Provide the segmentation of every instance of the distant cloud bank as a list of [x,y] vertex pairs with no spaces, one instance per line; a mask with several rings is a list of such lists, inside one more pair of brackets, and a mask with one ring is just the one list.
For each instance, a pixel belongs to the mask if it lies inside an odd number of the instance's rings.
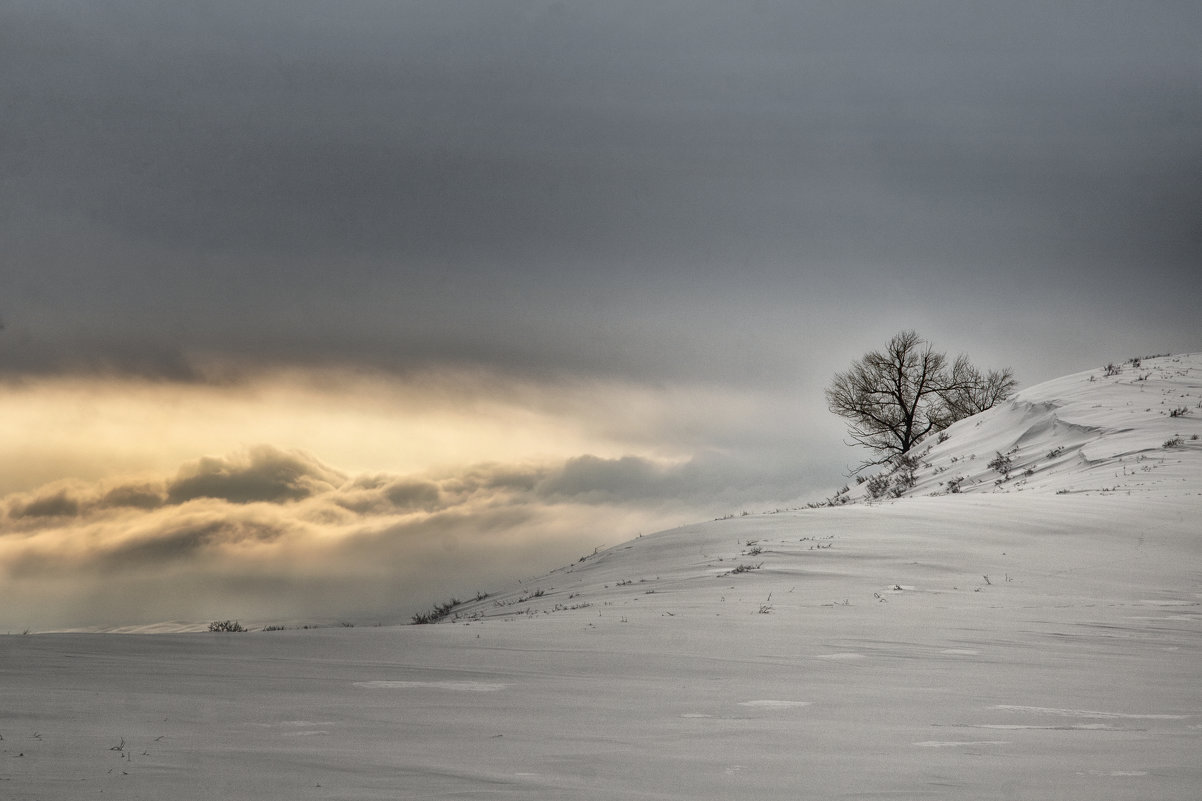
[[647,530],[689,521],[697,506],[748,491],[732,484],[729,460],[716,454],[681,462],[658,462],[642,457],[605,458],[587,455],[549,463],[481,463],[439,473],[350,475],[305,452],[258,445],[232,455],[197,458],[162,479],[60,481],[0,498],[0,570],[6,589],[4,626],[47,628],[226,617],[317,619],[333,616],[391,615],[400,619],[444,595],[471,593],[492,577],[559,554],[565,560]]

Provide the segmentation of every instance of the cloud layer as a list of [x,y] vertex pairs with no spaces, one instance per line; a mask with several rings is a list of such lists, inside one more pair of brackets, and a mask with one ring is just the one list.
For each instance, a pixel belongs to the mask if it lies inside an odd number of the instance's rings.
[[916,2],[868,10],[844,3],[613,2],[326,3],[308,0],[199,7],[128,0],[107,4],[68,0],[10,5],[0,13],[0,103],[7,121],[0,156],[0,247],[7,256],[0,369],[23,374],[105,369],[176,379],[195,377],[198,354],[243,354],[260,364],[365,364],[397,371],[434,364],[488,364],[507,370],[695,381],[714,374],[769,383],[778,370],[803,372],[849,323],[882,320],[867,346],[908,325],[982,354],[997,331],[1021,331],[1033,341],[1013,344],[1033,364],[1062,358],[1043,378],[1078,369],[1085,345],[1066,337],[1048,354],[1049,331],[1068,329],[1126,352],[1196,347],[1192,297],[1202,292],[1198,131],[1202,121],[1202,13],[1196,4],[1108,3],[1088,14],[1061,4]]
[[260,445],[230,456],[200,458],[161,480],[61,482],[0,498],[0,570],[3,587],[4,628],[45,628],[239,616],[255,620],[324,621],[333,617],[402,619],[445,594],[465,594],[561,561],[653,528],[687,521],[703,507],[732,503],[753,489],[717,457],[665,464],[634,456],[610,459],[588,455],[548,464],[477,464],[439,475],[346,474],[305,453]]
[[[841,453],[815,470],[808,425],[796,419],[782,427],[773,406],[728,386],[656,386],[549,378],[539,381],[480,371],[411,372],[401,376],[346,368],[258,374],[242,369],[211,370],[206,382],[77,377],[0,382],[0,419],[4,419],[6,458],[0,469],[0,630],[232,617],[310,622],[340,615],[401,619],[445,595],[470,593],[553,567],[637,534],[743,509],[772,508],[827,493]],[[788,410],[790,392],[777,401]]]

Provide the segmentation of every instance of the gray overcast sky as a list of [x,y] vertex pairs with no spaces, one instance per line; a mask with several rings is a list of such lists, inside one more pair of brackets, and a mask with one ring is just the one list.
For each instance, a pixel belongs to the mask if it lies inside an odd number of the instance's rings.
[[5,370],[46,371],[102,362],[144,371],[171,370],[197,349],[272,361],[365,360],[389,368],[427,362],[477,361],[525,370],[764,381],[829,366],[813,352],[831,350],[840,365],[899,327],[915,327],[949,348],[1012,364],[1028,382],[1141,349],[1189,349],[1198,346],[1197,300],[1202,286],[1202,8],[1196,3],[419,2],[39,2],[0,2],[0,198]]
[[1202,4],[1195,2],[530,2],[0,0],[0,529],[0,560],[2,627],[108,624],[142,618],[396,613],[544,568],[645,531],[725,513],[823,497],[855,461],[821,393],[833,373],[907,327],[987,368],[1011,365],[1024,385],[1134,356],[1202,348]]

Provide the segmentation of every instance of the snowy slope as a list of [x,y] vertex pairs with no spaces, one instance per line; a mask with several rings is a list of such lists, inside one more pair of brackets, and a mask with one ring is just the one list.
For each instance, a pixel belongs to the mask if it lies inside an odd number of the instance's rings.
[[[833,540],[843,531],[868,525],[899,536],[871,548],[907,553],[917,542],[904,521],[917,517],[927,529],[948,526],[958,552],[981,543],[975,536],[956,536],[967,525],[971,532],[1018,520],[1013,537],[1025,532],[1072,529],[1091,535],[1177,508],[1177,518],[1197,508],[1202,488],[1202,353],[1139,360],[1139,367],[1127,362],[1109,377],[1104,368],[1075,374],[1027,389],[1003,405],[951,426],[941,440],[921,449],[914,485],[898,495],[888,492],[873,502],[864,483],[834,496],[831,506],[871,503],[888,505],[888,510],[837,513],[830,508],[758,516],[685,527],[639,539],[598,554],[583,556],[580,562],[497,597],[455,607],[459,618],[491,617],[570,609],[585,603],[616,603],[641,590],[657,593],[695,587],[698,580],[720,577],[733,569],[762,566],[759,583],[773,571],[789,573],[780,563],[789,556],[802,572],[834,545]],[[1094,499],[1074,505],[1062,497],[1074,494],[1094,496],[1121,495],[1131,500],[1112,503]],[[988,464],[1000,456],[1009,459],[1009,475]],[[1202,534],[1202,514],[1186,528]],[[939,501],[918,503],[919,497],[941,497]],[[1036,497],[995,497],[1020,493]]]
[[[1197,799],[1202,781],[1202,447],[1191,437],[1202,429],[1202,356],[1147,360],[1112,377],[1095,370],[1030,388],[1004,407],[955,425],[925,456],[905,497],[711,521],[642,537],[455,608],[442,625],[143,637],[67,634],[0,639],[0,797],[16,799],[433,798],[591,799],[870,798],[975,799]],[[1010,479],[986,465],[999,452],[1012,456]],[[961,492],[948,493],[946,479],[959,475]],[[863,485],[847,493],[862,502]]]
[[[1173,491],[1198,477],[1202,444],[1202,357],[1196,354],[1133,360],[1108,369],[1100,368],[1064,377],[1021,391],[1010,402],[950,426],[942,437],[919,449],[918,483],[904,494],[909,496],[948,492],[950,481],[958,480],[959,492],[1061,491],[1118,491],[1156,494]],[[1000,455],[1010,460],[1009,478],[988,465]],[[853,499],[864,499],[867,493],[862,484],[847,495]]]

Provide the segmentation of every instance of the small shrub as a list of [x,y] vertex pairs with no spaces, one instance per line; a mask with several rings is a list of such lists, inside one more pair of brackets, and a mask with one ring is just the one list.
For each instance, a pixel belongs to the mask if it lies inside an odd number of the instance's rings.
[[414,614],[411,619],[414,625],[433,624],[446,617],[451,613],[453,609],[461,603],[458,599],[452,598],[447,602],[435,605],[431,610]]
[[736,575],[760,569],[763,563],[759,563],[757,564],[740,564],[735,568],[718,576],[722,577],[730,575]]
[[957,476],[947,480],[946,485],[948,492],[953,494],[960,493],[961,489],[961,485],[964,480],[965,476]]
[[1176,436],[1164,442],[1163,447],[1167,449],[1175,448],[1180,447],[1183,443],[1181,436]]
[[896,459],[895,466],[892,475],[892,484],[890,488],[890,493],[894,498],[899,498],[916,485],[917,481],[916,471],[920,463],[919,457],[903,454]]
[[869,497],[873,499],[880,499],[888,490],[890,482],[888,475],[882,473],[872,476],[867,482],[866,487]]
[[1170,411],[1170,417],[1181,417],[1187,415],[1189,412],[1188,408],[1183,406],[1175,408]]
[[247,630],[237,621],[224,620],[226,621],[214,621],[209,624],[208,629],[209,632],[228,632],[233,633],[244,632]]
[[1104,369],[1104,375],[1108,377],[1120,375],[1122,367],[1109,362]]
[[1065,450],[1063,446],[1059,446],[1048,452],[1047,459],[1053,459],[1061,455]]
[[1012,461],[1009,455],[1003,455],[1000,451],[996,453],[995,458],[989,462],[987,466],[1002,475],[1004,479],[1009,479],[1012,468]]

